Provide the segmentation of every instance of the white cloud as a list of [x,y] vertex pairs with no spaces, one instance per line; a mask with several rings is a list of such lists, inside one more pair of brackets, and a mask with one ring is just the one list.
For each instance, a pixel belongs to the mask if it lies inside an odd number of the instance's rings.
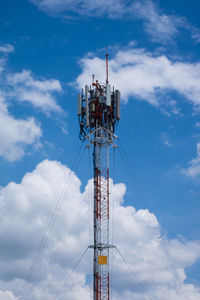
[[56,1],[52,0],[30,0],[30,1],[38,6],[38,8],[52,15],[68,14],[71,12],[76,13],[82,15],[97,16],[101,16],[105,14],[112,18],[120,17],[127,11],[126,9],[126,5],[127,1],[117,0],[112,0],[108,1],[102,0],[60,0]]
[[196,158],[195,158],[189,162],[187,167],[181,169],[181,173],[187,176],[193,178],[191,179],[195,179],[199,177],[200,173],[200,143],[197,143],[197,154]]
[[176,100],[169,100],[169,106],[172,113],[176,115],[181,115],[181,111],[179,107],[178,108],[178,104]]
[[4,45],[0,46],[0,54],[2,51],[2,55],[0,57],[0,67],[1,83],[0,81],[1,92],[5,95],[7,100],[14,99],[23,102],[27,102],[31,103],[34,107],[39,108],[44,112],[48,113],[52,112],[59,113],[63,112],[61,107],[57,104],[56,97],[57,95],[62,93],[62,87],[60,81],[56,79],[52,79],[38,78],[29,70],[24,70],[18,73],[12,73],[5,68],[7,57],[4,55],[14,51],[14,47],[8,43]]
[[25,118],[17,118],[9,112],[8,107],[14,104],[16,105],[17,101],[30,103],[33,107],[38,108],[42,111],[47,114],[55,112],[56,113],[62,113],[63,111],[61,107],[57,104],[56,97],[59,93],[62,93],[62,88],[59,80],[53,79],[36,78],[30,70],[24,70],[19,73],[12,73],[6,69],[6,65],[7,57],[4,55],[15,50],[12,45],[4,45],[0,47],[0,52],[4,52],[0,58],[0,141],[1,139],[0,148],[0,156],[1,156],[9,161],[14,161],[20,159],[29,151],[30,147],[38,148],[40,145],[40,138],[42,135],[42,131],[39,123],[33,117]]
[[[34,253],[44,233],[54,207],[66,183],[66,179],[71,171],[59,162],[45,160],[37,166],[33,172],[27,173],[19,184],[12,182],[1,189],[0,198],[0,280],[1,288],[17,295],[33,259]],[[131,276],[127,268],[116,253],[114,258],[115,273],[113,285],[113,299],[142,300],[146,299],[140,281],[146,287],[155,300],[183,300],[178,292],[173,275],[169,270],[169,266],[154,230],[160,230],[156,217],[152,214],[154,225],[149,221],[149,212],[145,210],[136,210],[133,206],[124,207],[123,200],[126,189],[125,184],[114,184],[115,206],[115,217],[114,221],[115,235],[115,241],[136,275],[138,280]],[[86,248],[89,242],[88,225],[89,202],[92,201],[91,196],[92,181],[91,179],[83,192],[80,191],[81,182],[73,172],[71,181],[62,206],[53,229],[50,233],[48,241],[34,274],[33,279],[24,296],[26,300],[35,300],[52,299],[60,285],[67,276],[82,253]],[[183,281],[186,277],[185,268],[196,262],[200,257],[200,241],[189,242],[176,239],[170,240],[165,238],[165,242],[178,272]],[[89,270],[89,260],[92,261],[92,252],[89,257],[85,257],[73,276],[67,284],[59,298],[61,300],[89,299],[90,293],[85,277]],[[200,296],[200,290],[192,284],[184,284],[185,292],[190,300],[197,300]]]
[[[198,30],[194,30],[194,32],[192,36],[193,39],[195,40],[196,44],[200,43],[200,34]],[[195,33],[195,31],[196,31],[196,32]]]
[[4,70],[5,68],[6,61],[5,54],[4,56],[0,56],[0,76],[1,74]]
[[199,42],[199,36],[200,34],[198,29],[190,25],[185,18],[173,15],[168,15],[162,12],[154,1],[148,0],[136,0],[132,1],[124,0],[111,0],[107,1],[103,0],[56,0],[58,1],[50,0],[29,0],[33,3],[41,10],[53,16],[70,16],[70,13],[75,14],[93,17],[99,17],[106,16],[112,19],[131,19],[136,20],[141,18],[144,22],[144,27],[146,32],[151,36],[154,41],[166,44],[169,40],[173,40],[181,28],[191,32],[192,38]]
[[1,291],[0,289],[0,300],[6,300],[4,299],[9,300],[16,300],[16,297],[13,295],[14,294],[9,291]]
[[14,52],[14,47],[10,44],[3,44],[1,45],[0,46],[0,74],[4,71],[6,62],[7,60],[7,55],[12,52]]
[[17,119],[10,115],[7,109],[7,107],[1,96],[0,99],[0,141],[1,139],[0,147],[0,155],[9,161],[13,161],[21,158],[25,154],[25,150],[28,145],[38,145],[39,139],[41,137],[42,133],[41,129],[39,124],[37,124],[34,118],[21,119]]
[[[155,55],[142,49],[128,49],[126,50],[118,51],[113,59],[110,60],[109,65],[109,72],[110,82],[121,91],[124,102],[127,102],[128,98],[132,97],[148,101],[151,104],[155,106],[163,106],[167,107],[174,113],[179,113],[179,109],[177,106],[177,101],[174,102],[174,95],[172,100],[169,96],[169,92],[175,92],[185,99],[192,103],[195,108],[199,108],[200,104],[200,63],[176,62],[172,61],[164,55]],[[85,57],[80,62],[82,72],[76,80],[79,87],[80,88],[86,84],[91,84],[91,78],[95,69],[95,76],[100,82],[105,81],[105,61],[97,57]]]
[[175,37],[179,34],[182,29],[187,31],[191,33],[191,38],[195,40],[197,44],[199,41],[199,33],[200,35],[199,29],[189,24],[186,18],[180,16],[172,15],[168,15],[163,12],[159,7],[155,1],[145,0],[143,1],[135,1],[133,7],[132,6],[136,18],[141,18],[144,22],[144,26],[145,30],[152,38],[154,42],[160,42],[166,45],[170,41],[174,41]]
[[4,45],[0,45],[0,52],[5,53],[3,54],[14,52],[14,47],[10,44],[2,44]]
[[31,103],[34,107],[42,109],[45,113],[51,112],[55,112],[59,113],[63,111],[60,106],[56,102],[55,98],[54,93],[62,93],[62,88],[59,80],[53,79],[45,80],[47,79],[35,79],[30,70],[24,70],[20,73],[8,74],[7,77],[7,84],[11,87],[10,96],[14,97],[18,100],[23,102],[27,102]]

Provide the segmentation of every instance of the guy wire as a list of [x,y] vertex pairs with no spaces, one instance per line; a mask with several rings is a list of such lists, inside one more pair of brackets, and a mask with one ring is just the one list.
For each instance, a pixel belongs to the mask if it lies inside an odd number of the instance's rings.
[[118,253],[120,256],[122,260],[128,268],[131,274],[134,275],[135,278],[137,282],[142,288],[144,292],[148,298],[148,299],[153,300],[153,299],[150,294],[146,289],[144,286],[144,284],[142,284],[142,282],[138,280],[136,273],[134,272],[132,268],[125,259],[124,257],[119,250],[117,246],[116,248],[115,248]]
[[64,281],[61,285],[56,294],[54,298],[52,299],[56,300],[57,298],[63,290],[68,281],[70,280],[73,274],[77,268],[81,261],[85,255],[89,247],[86,248],[86,249],[78,260],[74,267],[67,278]]
[[72,175],[77,168],[82,158],[85,151],[85,147],[83,153],[81,153],[84,143],[82,143],[81,146],[78,151],[73,164],[72,168],[69,174],[68,175],[65,185],[56,204],[52,214],[49,221],[48,225],[39,245],[39,246],[36,251],[31,265],[26,276],[26,278],[17,298],[19,300],[21,300],[29,283],[31,282],[32,275],[35,270],[36,267],[39,259],[44,248],[46,244],[50,233],[52,229],[55,222],[57,216],[59,212],[66,193],[68,188],[70,185],[68,184],[70,179],[71,179]]
[[[118,139],[120,147],[118,149],[123,162],[126,167],[131,180],[131,181],[135,187],[140,199],[142,203],[147,209],[148,216],[151,222],[154,231],[159,241],[164,254],[166,257],[171,271],[176,280],[177,285],[182,295],[185,300],[189,300],[185,293],[183,284],[178,275],[173,261],[169,253],[166,245],[158,229],[157,230],[157,225],[155,221],[150,212],[150,207],[142,189],[138,182],[136,175],[131,164],[121,143],[119,139]],[[120,148],[121,148],[123,152],[121,152]]]

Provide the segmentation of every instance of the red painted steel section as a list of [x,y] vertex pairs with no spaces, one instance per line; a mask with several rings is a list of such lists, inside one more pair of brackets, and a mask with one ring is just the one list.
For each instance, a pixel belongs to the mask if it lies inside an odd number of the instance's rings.
[[109,300],[110,296],[109,285],[110,287],[110,277],[108,272],[108,300]]
[[98,284],[99,278],[98,271],[96,275],[97,280],[96,293],[96,300],[102,300],[98,298]]

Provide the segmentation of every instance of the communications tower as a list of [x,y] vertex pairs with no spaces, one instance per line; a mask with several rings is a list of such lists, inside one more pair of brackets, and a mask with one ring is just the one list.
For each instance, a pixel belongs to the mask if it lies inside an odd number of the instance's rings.
[[94,196],[93,225],[94,241],[93,245],[88,246],[94,250],[93,261],[93,300],[110,300],[110,286],[109,263],[109,249],[114,247],[109,242],[110,197],[109,186],[109,151],[110,147],[113,143],[116,125],[120,119],[120,91],[112,88],[108,80],[108,54],[106,54],[106,82],[101,84],[98,80],[94,81],[94,75],[92,75],[93,81],[91,86],[86,85],[84,91],[82,88],[82,93],[78,94],[78,113],[80,128],[80,140],[88,140],[88,144],[93,147],[94,190]]

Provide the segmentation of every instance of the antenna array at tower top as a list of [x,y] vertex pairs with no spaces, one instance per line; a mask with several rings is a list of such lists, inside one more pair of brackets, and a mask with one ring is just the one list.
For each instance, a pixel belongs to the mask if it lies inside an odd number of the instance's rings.
[[[82,88],[82,93],[78,93],[78,112],[80,128],[80,139],[84,139],[91,131],[100,127],[107,129],[110,133],[114,134],[116,124],[120,119],[120,94],[119,90],[114,90],[108,82],[108,64],[106,64],[106,83],[104,84],[99,83],[97,79],[94,83],[94,74],[93,77],[93,81],[91,86],[86,85],[84,91]],[[106,56],[106,62],[107,60],[107,54]]]

